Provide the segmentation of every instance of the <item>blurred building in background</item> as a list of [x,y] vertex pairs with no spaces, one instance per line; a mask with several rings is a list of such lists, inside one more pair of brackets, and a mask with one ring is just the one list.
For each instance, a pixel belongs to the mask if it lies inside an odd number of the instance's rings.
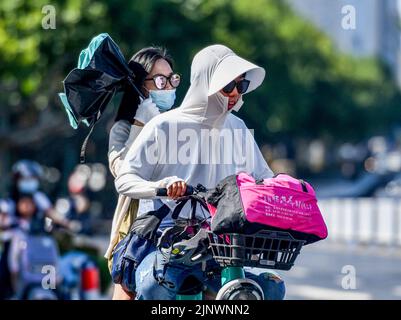
[[[369,57],[374,56],[379,57],[386,62],[398,84],[401,88],[401,30],[400,26],[401,16],[401,0],[331,0],[327,1],[315,0],[288,0],[295,10],[303,16],[311,21],[332,38],[337,47],[342,51],[358,57]],[[342,26],[342,21],[345,15],[342,11],[348,5],[355,7],[355,12],[356,22],[355,29],[344,29]]]

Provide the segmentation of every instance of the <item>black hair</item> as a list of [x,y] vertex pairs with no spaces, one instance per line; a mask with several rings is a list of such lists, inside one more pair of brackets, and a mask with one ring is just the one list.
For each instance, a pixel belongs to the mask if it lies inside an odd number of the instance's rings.
[[21,214],[18,208],[18,202],[23,199],[29,199],[33,204],[35,209],[33,214],[32,217],[37,217],[38,211],[38,207],[35,201],[33,194],[24,193],[20,193],[14,198],[15,208],[15,213],[16,217],[20,217],[21,215]]
[[[142,49],[133,55],[129,62],[130,69],[136,74],[136,78],[134,82],[137,88],[141,90],[144,81],[146,77],[152,69],[157,60],[162,59],[167,61],[173,70],[173,62],[172,58],[168,53],[166,49],[161,47],[153,46],[151,47],[147,47]],[[138,94],[130,85],[127,85],[120,104],[115,121],[126,120],[132,123],[140,101]]]

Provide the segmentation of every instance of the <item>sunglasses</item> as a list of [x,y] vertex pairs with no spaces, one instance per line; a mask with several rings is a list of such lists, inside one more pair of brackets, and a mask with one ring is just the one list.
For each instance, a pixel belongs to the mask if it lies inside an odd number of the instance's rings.
[[249,80],[244,79],[237,82],[234,80],[232,81],[228,84],[222,89],[224,93],[229,94],[233,91],[235,87],[236,87],[239,94],[241,94],[245,93],[248,89],[250,82]]
[[167,84],[167,80],[173,88],[177,88],[178,87],[180,83],[181,77],[179,74],[172,74],[168,77],[164,75],[160,74],[157,74],[153,76],[153,77],[145,79],[145,81],[153,81],[157,89],[161,90],[166,88]]

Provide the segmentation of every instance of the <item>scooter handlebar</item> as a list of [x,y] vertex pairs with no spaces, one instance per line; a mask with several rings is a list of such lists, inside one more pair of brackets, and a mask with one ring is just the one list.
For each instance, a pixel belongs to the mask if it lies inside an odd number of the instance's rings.
[[[156,191],[156,196],[159,197],[167,197],[167,188],[158,188]],[[187,185],[185,194],[184,195],[184,196],[188,196],[193,194],[194,192],[194,187],[190,185]]]

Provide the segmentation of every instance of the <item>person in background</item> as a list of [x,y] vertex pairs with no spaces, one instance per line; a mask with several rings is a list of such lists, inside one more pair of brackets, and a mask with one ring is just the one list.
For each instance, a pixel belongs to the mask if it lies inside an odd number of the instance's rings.
[[45,224],[45,217],[50,218],[52,222],[74,232],[81,227],[77,223],[59,217],[50,200],[43,192],[39,190],[42,173],[42,168],[38,163],[30,160],[19,160],[12,168],[12,182],[11,191],[9,197],[0,200],[0,220],[1,240],[3,248],[0,259],[0,284],[5,287],[0,298],[4,299],[9,297],[11,284],[9,280],[13,278],[17,270],[16,261],[18,245],[16,245],[21,237],[23,232],[38,233],[46,231]]
[[[115,178],[119,173],[120,168],[126,154],[133,142],[141,131],[144,125],[154,117],[172,108],[176,97],[175,92],[180,83],[180,75],[173,72],[173,61],[171,57],[164,48],[156,47],[148,47],[142,49],[133,55],[129,63],[130,66],[137,63],[143,67],[142,84],[140,90],[147,99],[142,99],[132,90],[127,90],[124,95],[116,117],[115,122],[110,132],[108,158],[110,171]],[[112,252],[115,247],[127,234],[136,216],[138,207],[138,200],[134,200],[124,195],[119,195],[116,209],[114,215],[111,232],[109,246],[105,255],[109,262],[109,269],[111,269],[112,259]],[[134,298],[135,294],[124,290],[121,285],[116,284],[114,288],[113,300],[129,300]]]
[[21,194],[16,204],[15,216],[18,227],[14,229],[12,235],[11,235],[9,251],[7,257],[7,263],[10,274],[11,286],[14,293],[18,291],[17,284],[18,275],[20,267],[20,254],[23,247],[24,237],[25,233],[30,233],[40,232],[42,228],[40,224],[40,217],[37,217],[40,213],[39,209],[36,204],[32,194]]
[[43,172],[41,166],[37,162],[29,160],[19,160],[12,168],[13,177],[12,181],[11,194],[9,200],[16,204],[22,196],[30,195],[38,209],[38,214],[37,219],[44,221],[46,217],[50,218],[53,222],[70,230],[75,230],[80,227],[75,223],[66,219],[61,218],[54,208],[50,200],[44,192],[40,191],[40,180],[43,176]]
[[0,199],[0,289],[0,300],[4,300],[12,296],[13,292],[10,270],[9,271],[7,258],[10,249],[10,245],[12,236],[12,232],[10,229],[13,224],[13,219],[8,212],[14,212],[14,204],[12,201],[5,199]]
[[87,190],[86,183],[81,183],[82,178],[80,180],[74,172],[69,178],[68,183],[68,188],[69,194],[68,198],[69,206],[68,212],[66,214],[66,218],[71,221],[76,221],[82,226],[78,234],[93,235],[92,222],[90,214],[90,207],[91,205],[90,200],[87,194]]

